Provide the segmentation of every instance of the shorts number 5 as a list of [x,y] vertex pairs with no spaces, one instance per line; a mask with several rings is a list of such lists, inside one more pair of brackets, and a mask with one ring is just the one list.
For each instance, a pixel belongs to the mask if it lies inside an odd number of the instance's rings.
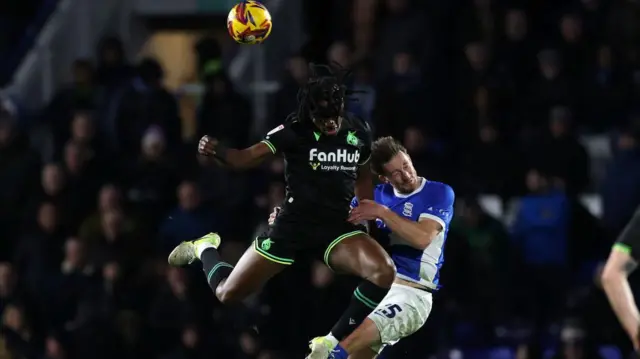
[[379,309],[376,311],[377,313],[385,316],[390,319],[395,317],[398,313],[402,312],[402,308],[399,305],[395,304],[390,304],[383,308]]

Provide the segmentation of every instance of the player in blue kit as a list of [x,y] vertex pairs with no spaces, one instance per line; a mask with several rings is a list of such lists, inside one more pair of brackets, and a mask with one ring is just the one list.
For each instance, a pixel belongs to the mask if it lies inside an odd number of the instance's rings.
[[[312,340],[310,359],[344,358],[361,359],[374,357],[387,345],[391,345],[415,332],[425,324],[432,307],[432,293],[438,290],[440,270],[444,262],[444,247],[450,222],[453,215],[454,191],[449,185],[419,177],[405,148],[392,137],[385,137],[374,141],[371,151],[371,164],[373,172],[377,174],[383,183],[375,188],[374,201],[368,200],[359,201],[354,198],[349,220],[353,223],[375,220],[379,228],[390,237],[390,253],[397,270],[395,281],[385,298],[375,308],[365,321],[343,340],[339,342],[332,334]],[[275,212],[270,219],[275,218]]]

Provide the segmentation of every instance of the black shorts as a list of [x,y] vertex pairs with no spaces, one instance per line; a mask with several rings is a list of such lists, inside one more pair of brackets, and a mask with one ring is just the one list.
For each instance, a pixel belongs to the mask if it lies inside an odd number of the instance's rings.
[[307,224],[278,221],[266,234],[257,237],[254,243],[254,249],[262,256],[274,262],[286,265],[290,265],[294,263],[296,256],[302,254],[309,257],[321,258],[329,268],[329,257],[332,250],[335,246],[345,239],[357,235],[366,234],[366,228],[361,225],[355,225],[345,221],[336,223],[328,223],[324,225],[316,224]]

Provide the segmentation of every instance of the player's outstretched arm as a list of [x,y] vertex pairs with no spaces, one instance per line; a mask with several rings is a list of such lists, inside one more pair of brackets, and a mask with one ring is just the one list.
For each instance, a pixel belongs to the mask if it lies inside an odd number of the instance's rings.
[[374,197],[374,193],[373,176],[369,162],[368,160],[367,162],[359,166],[358,175],[355,186],[355,191],[356,197],[360,200],[368,199],[373,201]]
[[245,169],[257,166],[274,153],[263,141],[243,150],[227,148],[214,138],[207,136],[203,136],[199,143],[198,151],[201,155],[210,156],[216,160],[216,162],[234,169]]
[[603,270],[602,277],[602,282],[603,288],[612,307],[621,324],[630,337],[636,350],[640,349],[639,335],[640,319],[640,314],[635,302],[628,280],[628,276],[636,268],[636,263],[630,255],[628,247],[622,244],[616,244],[613,248]]
[[391,231],[407,241],[412,247],[423,250],[428,247],[431,243],[444,229],[442,225],[439,222],[432,219],[421,219],[417,222],[411,221],[401,217],[386,207],[382,212],[380,218],[387,226]]
[[426,218],[422,218],[417,222],[408,220],[398,215],[388,208],[371,200],[362,200],[352,210],[348,221],[355,223],[378,219],[382,220],[391,231],[406,240],[412,246],[419,249],[424,249],[429,246],[435,237],[444,229],[442,221]]
[[356,223],[365,220],[381,219],[391,231],[404,239],[415,248],[424,249],[429,246],[434,239],[449,225],[453,211],[453,206],[455,195],[452,188],[443,184],[437,192],[432,191],[425,195],[418,221],[411,221],[397,214],[388,208],[371,200],[366,200],[360,201],[352,210],[350,214],[349,221]]

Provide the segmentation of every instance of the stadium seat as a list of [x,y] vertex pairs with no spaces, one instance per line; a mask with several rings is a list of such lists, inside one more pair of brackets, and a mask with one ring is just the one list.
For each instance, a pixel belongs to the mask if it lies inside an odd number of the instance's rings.
[[487,358],[492,359],[515,359],[516,353],[515,355],[515,351],[511,348],[507,347],[497,347],[490,349]]
[[462,358],[465,359],[487,359],[487,355],[488,355],[487,351],[483,349],[473,349],[471,350],[464,350]]
[[622,359],[623,357],[622,353],[620,351],[617,347],[613,346],[603,346],[599,348],[599,352],[600,356],[604,359]]
[[[603,346],[598,349],[598,352],[603,359],[622,359],[623,355],[617,347],[613,346]],[[553,349],[546,349],[543,354],[543,359],[551,359],[554,355],[556,351]]]
[[494,347],[496,348],[483,349],[479,349],[465,350],[463,354],[463,359],[515,359],[515,351],[508,347]]
[[480,206],[486,213],[495,218],[499,220],[502,220],[504,214],[503,211],[503,204],[502,200],[499,196],[495,195],[480,195],[478,198],[478,202]]
[[597,194],[587,194],[580,196],[580,202],[593,216],[597,218],[601,218],[603,210],[602,207],[602,198]]
[[542,359],[551,359],[554,355],[556,353],[555,349],[547,349],[543,352]]
[[587,152],[591,158],[608,159],[612,156],[611,151],[610,144],[610,140],[609,136],[605,135],[596,135],[592,136],[582,136],[579,141],[584,145]]

